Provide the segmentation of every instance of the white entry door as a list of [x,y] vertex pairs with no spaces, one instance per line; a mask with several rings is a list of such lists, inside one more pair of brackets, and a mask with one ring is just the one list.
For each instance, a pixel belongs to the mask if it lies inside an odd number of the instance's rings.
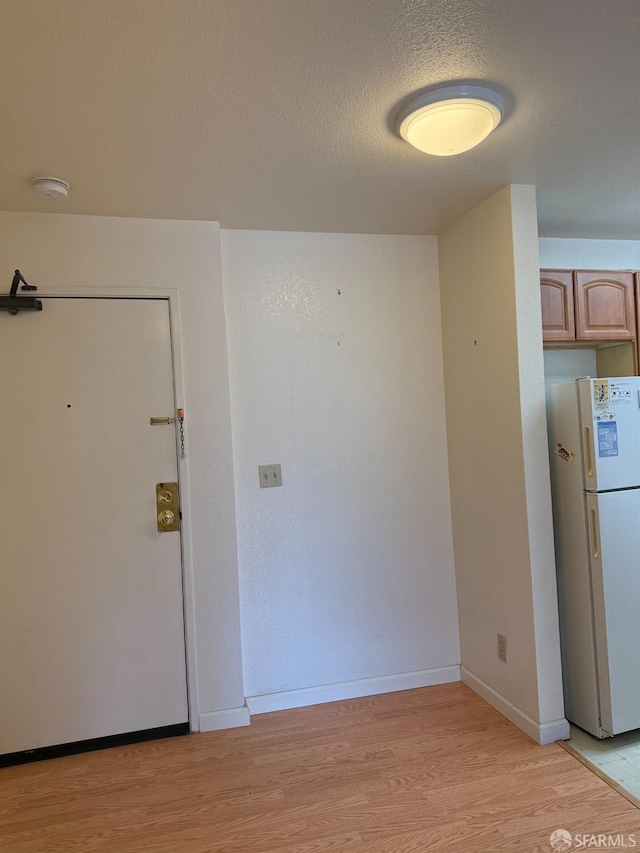
[[174,425],[150,426],[150,418],[175,416],[168,303],[163,300],[67,298],[47,298],[42,313],[0,314],[0,755],[179,724],[188,720],[184,633],[180,533],[157,531],[156,483],[178,481]]

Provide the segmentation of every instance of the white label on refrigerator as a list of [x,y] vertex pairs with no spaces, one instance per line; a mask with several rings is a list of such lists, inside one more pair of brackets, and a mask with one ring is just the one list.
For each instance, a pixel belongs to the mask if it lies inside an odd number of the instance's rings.
[[612,404],[628,403],[632,403],[632,391],[630,383],[611,383],[610,388],[610,400]]
[[598,446],[598,453],[599,457],[611,457],[618,456],[618,442],[617,425],[616,421],[597,422]]
[[609,384],[608,380],[603,380],[601,381],[594,381],[593,386],[593,404],[595,409],[607,409],[610,403]]
[[558,442],[553,452],[557,455],[567,463],[572,464],[576,455],[562,444],[563,443]]

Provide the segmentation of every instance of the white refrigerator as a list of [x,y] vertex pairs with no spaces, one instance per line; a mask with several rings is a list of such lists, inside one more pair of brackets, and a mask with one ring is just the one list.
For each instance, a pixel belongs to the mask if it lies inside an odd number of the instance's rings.
[[547,409],[550,451],[555,540],[566,718],[600,739],[640,728],[640,377],[582,379],[548,386]]

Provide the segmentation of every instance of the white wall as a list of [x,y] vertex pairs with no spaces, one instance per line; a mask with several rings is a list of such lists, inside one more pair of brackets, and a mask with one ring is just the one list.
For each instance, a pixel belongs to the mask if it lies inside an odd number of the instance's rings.
[[640,270],[640,241],[552,238],[539,238],[540,268],[615,270],[630,269]]
[[66,292],[78,287],[138,289],[177,288],[180,295],[185,386],[185,408],[187,413],[191,494],[192,553],[194,570],[198,693],[202,727],[207,729],[241,720],[244,715],[215,714],[226,709],[239,709],[243,704],[243,692],[237,574],[234,496],[228,382],[218,226],[214,223],[110,218],[48,214],[0,213],[0,264],[7,292],[13,269],[19,267],[28,280],[38,285],[42,293]]
[[[535,194],[533,187],[509,186],[447,228],[439,237],[445,382],[455,559],[459,609],[463,679],[537,740],[544,742],[569,734],[563,708],[547,443],[539,287]],[[509,661],[505,664],[497,658],[497,632],[507,635]]]
[[597,376],[596,355],[596,349],[563,349],[551,350],[544,350],[544,365],[545,381],[548,385],[560,382],[570,381],[577,378],[589,376]]
[[[435,238],[238,231],[221,231],[234,441],[245,687],[248,697],[280,696],[248,701],[252,712],[457,678],[459,657],[449,506],[436,243]],[[260,490],[257,465],[281,461],[284,487]]]

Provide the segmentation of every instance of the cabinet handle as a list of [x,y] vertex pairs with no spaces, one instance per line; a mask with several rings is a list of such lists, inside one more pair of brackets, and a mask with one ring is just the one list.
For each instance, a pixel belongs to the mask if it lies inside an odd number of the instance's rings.
[[599,550],[598,521],[596,509],[590,509],[591,522],[590,526],[591,530],[591,541],[592,555],[594,559],[598,559],[600,555]]
[[591,430],[590,426],[585,426],[584,430],[585,436],[585,472],[587,477],[593,477],[593,454],[591,436]]

